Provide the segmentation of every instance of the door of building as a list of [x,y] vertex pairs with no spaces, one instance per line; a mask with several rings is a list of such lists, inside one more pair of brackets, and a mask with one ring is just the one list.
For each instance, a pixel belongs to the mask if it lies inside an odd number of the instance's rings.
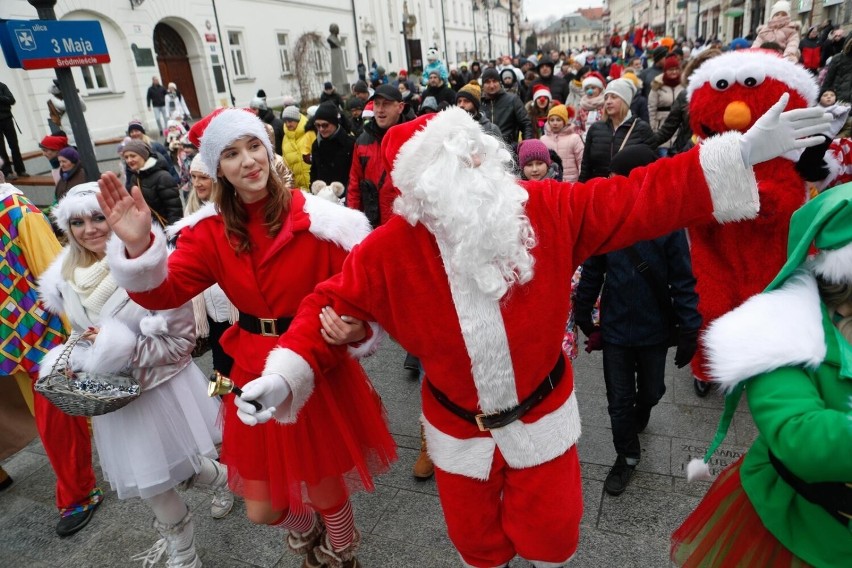
[[175,29],[165,23],[158,23],[154,30],[154,44],[162,85],[167,86],[169,82],[174,82],[183,97],[192,117],[201,117],[196,90],[185,44],[183,40]]

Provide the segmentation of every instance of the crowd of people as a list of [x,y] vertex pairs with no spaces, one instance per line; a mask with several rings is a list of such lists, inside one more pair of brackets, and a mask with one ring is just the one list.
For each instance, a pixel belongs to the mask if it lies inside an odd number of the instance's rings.
[[[695,395],[707,396],[711,377],[729,389],[714,453],[744,390],[760,434],[747,455],[720,475],[696,510],[673,535],[672,560],[683,566],[841,566],[852,554],[849,445],[852,390],[843,367],[850,347],[852,187],[847,176],[852,43],[828,23],[800,36],[784,0],[751,38],[729,44],[656,38],[645,28],[613,35],[608,46],[446,66],[431,49],[421,78],[375,66],[343,94],[326,82],[318,104],[305,108],[290,96],[276,113],[260,90],[246,109],[219,109],[192,125],[177,86],[153,80],[146,97],[159,129],[151,136],[140,119],[131,119],[117,151],[122,167],[88,183],[70,133],[58,129],[40,141],[56,183],[49,221],[13,184],[1,183],[4,262],[29,300],[18,302],[39,323],[28,334],[3,327],[19,349],[2,353],[3,376],[13,376],[26,398],[38,376],[51,372],[62,350],[72,349],[71,366],[90,372],[127,371],[137,378],[143,394],[127,407],[91,420],[105,479],[121,498],[141,497],[150,505],[160,540],[136,558],[151,566],[166,554],[169,567],[199,567],[194,521],[178,490],[196,483],[214,488],[211,516],[224,517],[239,494],[251,522],[284,528],[286,545],[309,567],[356,568],[361,537],[350,500],[353,491],[370,490],[397,457],[381,400],[359,363],[389,334],[408,352],[404,366],[422,381],[421,452],[412,473],[419,480],[435,477],[450,538],[465,566],[504,566],[518,554],[538,566],[563,566],[576,552],[583,506],[577,443],[582,405],[574,393],[572,364],[583,332],[586,351],[601,350],[615,457],[603,489],[615,497],[626,491],[641,457],[639,436],[664,393],[665,361],[672,346],[678,368],[699,357]],[[104,499],[92,471],[87,420],[65,415],[36,392],[32,411],[57,479],[58,535],[68,536],[84,528]],[[693,270],[696,251],[724,243],[718,231],[734,225],[780,242],[789,231],[789,249],[766,281],[749,283],[766,292],[717,313],[707,308],[706,258]],[[240,387],[218,399],[206,398],[204,378],[191,358],[212,348],[214,373]],[[689,102],[722,99],[735,89],[763,89],[746,103],[727,99],[717,125]],[[777,206],[771,176],[794,184],[790,213]],[[799,343],[774,337],[794,330],[815,336]],[[0,84],[0,127],[8,98]],[[745,347],[764,331],[769,336],[753,349]],[[13,482],[0,468],[0,491]]]

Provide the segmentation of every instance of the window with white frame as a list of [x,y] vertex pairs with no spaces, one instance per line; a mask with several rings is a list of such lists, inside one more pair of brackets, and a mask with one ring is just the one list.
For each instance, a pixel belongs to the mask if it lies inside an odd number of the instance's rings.
[[326,62],[325,57],[324,48],[319,42],[315,42],[312,47],[311,52],[312,50],[315,71],[318,73],[322,73],[327,71],[326,66]]
[[82,66],[79,68],[83,78],[83,82],[86,88],[87,94],[92,94],[111,91],[104,66],[99,64],[88,66]]
[[292,73],[289,48],[289,35],[286,33],[277,33],[277,39],[280,68],[281,75],[286,75]]
[[248,77],[245,60],[245,56],[243,49],[242,33],[238,31],[228,31],[228,39],[233,69],[235,78],[244,78]]
[[340,36],[340,48],[343,54],[344,68],[348,70],[351,69],[350,62],[350,56],[347,44],[347,40],[348,38],[344,36]]

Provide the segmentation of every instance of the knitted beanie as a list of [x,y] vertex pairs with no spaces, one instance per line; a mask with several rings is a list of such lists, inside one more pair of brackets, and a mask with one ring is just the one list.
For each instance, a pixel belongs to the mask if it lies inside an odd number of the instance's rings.
[[571,109],[562,104],[555,104],[549,111],[547,117],[556,116],[560,118],[567,124],[571,115],[573,115],[573,109]]
[[191,162],[189,172],[196,172],[210,178],[215,178],[216,176],[207,167],[200,154],[196,154]]
[[213,172],[217,171],[221,153],[226,147],[239,138],[248,137],[254,137],[261,141],[267,150],[270,165],[274,163],[274,155],[271,143],[263,122],[255,115],[242,109],[228,108],[219,112],[210,120],[202,134],[199,152],[209,171]]
[[550,166],[552,162],[550,156],[549,151],[542,141],[535,139],[530,139],[522,142],[519,146],[518,151],[519,164],[522,169],[530,162],[534,160],[539,160]]
[[632,82],[638,91],[642,84],[641,80],[632,69],[626,69],[622,74],[621,78]]
[[327,101],[320,104],[314,116],[315,121],[318,120],[322,120],[337,125],[339,124],[339,112],[337,107],[332,101]]
[[132,152],[147,160],[151,154],[151,149],[144,141],[132,139],[123,145],[122,154],[128,152]]
[[39,144],[39,146],[43,149],[58,151],[69,145],[67,137],[63,136],[55,135],[48,135],[43,138]]
[[141,121],[137,119],[133,119],[128,125],[127,130],[127,134],[129,135],[131,131],[135,130],[139,130],[144,134],[146,131]]
[[671,55],[665,58],[663,67],[664,71],[668,70],[672,68],[680,68],[680,62],[677,57]]
[[102,211],[97,201],[97,194],[101,192],[97,182],[87,182],[73,187],[65,195],[51,210],[51,215],[54,219],[58,227],[66,234],[70,233],[70,218],[86,215]]
[[481,97],[481,87],[474,81],[467,84],[460,88],[457,94],[457,100],[460,98],[464,98],[472,102],[476,110],[478,111],[480,107]]
[[299,121],[301,117],[301,114],[298,107],[291,105],[283,109],[281,113],[281,119],[285,121],[290,120],[295,121]]
[[493,80],[500,81],[500,76],[498,71],[494,67],[489,67],[482,71],[481,77],[483,84],[488,80]]
[[552,101],[552,94],[550,90],[545,84],[539,84],[533,87],[532,96],[532,100],[534,101],[541,97],[544,97],[548,99],[548,101]]
[[68,146],[58,151],[58,156],[62,157],[75,164],[79,163],[80,157],[78,151],[72,147]]
[[628,108],[631,104],[634,96],[637,90],[632,81],[625,79],[615,79],[608,84],[604,93],[605,95],[610,93],[615,95],[625,101]]
[[364,109],[365,105],[364,101],[357,97],[353,96],[348,99],[346,103],[346,109],[350,111],[354,109]]
[[770,19],[780,12],[784,12],[789,16],[791,13],[791,3],[787,1],[783,0],[779,0],[772,5],[770,12]]
[[584,77],[582,82],[582,86],[584,90],[589,87],[596,87],[603,90],[605,86],[605,81],[603,77],[597,72],[590,72]]

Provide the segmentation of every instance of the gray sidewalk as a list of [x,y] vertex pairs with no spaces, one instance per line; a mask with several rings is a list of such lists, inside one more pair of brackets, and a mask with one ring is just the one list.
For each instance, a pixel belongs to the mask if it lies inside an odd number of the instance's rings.
[[[579,549],[571,567],[668,567],[668,537],[699,501],[708,486],[704,483],[687,484],[684,472],[689,459],[702,455],[714,434],[722,406],[722,396],[715,392],[703,401],[694,395],[689,374],[668,364],[667,391],[641,438],[644,452],[635,477],[626,492],[616,499],[603,492],[603,481],[614,460],[600,356],[582,353],[575,362],[576,387],[584,429],[579,446],[583,477],[584,511]],[[434,482],[416,482],[409,473],[419,451],[419,391],[417,382],[402,369],[404,354],[396,344],[388,340],[379,352],[364,363],[389,412],[391,430],[399,446],[399,461],[389,473],[378,479],[375,493],[355,496],[356,519],[364,538],[359,558],[366,568],[449,567],[460,564],[447,536]],[[53,501],[54,475],[38,441],[2,463],[16,483],[0,495],[0,568],[116,567],[137,565],[129,557],[150,547],[156,539],[149,510],[140,500],[119,501],[111,491],[88,527],[68,539],[58,539],[53,530],[58,519]],[[295,568],[301,563],[284,549],[281,531],[250,524],[239,501],[227,519],[216,521],[209,517],[210,495],[197,489],[184,493],[195,516],[200,553],[206,568],[231,567]],[[747,448],[756,434],[745,404],[741,404],[724,445],[712,467],[715,474]],[[209,368],[209,354],[198,361],[206,372]],[[510,564],[515,568],[531,566],[518,558]]]

